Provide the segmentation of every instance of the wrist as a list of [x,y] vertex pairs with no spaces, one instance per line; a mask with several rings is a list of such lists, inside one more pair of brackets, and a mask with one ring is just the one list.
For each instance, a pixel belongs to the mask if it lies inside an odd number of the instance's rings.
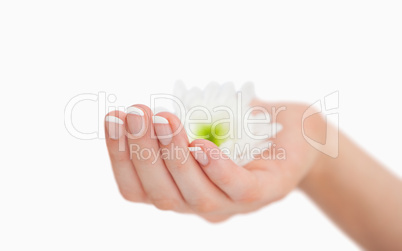
[[320,144],[319,147],[312,147],[316,153],[316,159],[311,166],[309,170],[305,176],[300,182],[299,187],[302,191],[307,192],[309,187],[314,187],[321,182],[325,182],[331,174],[328,171],[332,169],[337,166],[340,158],[339,153],[339,148],[340,138],[343,138],[343,136],[339,131],[338,133],[338,128],[333,127],[332,125],[328,125],[328,128],[326,128],[326,132],[324,144]]

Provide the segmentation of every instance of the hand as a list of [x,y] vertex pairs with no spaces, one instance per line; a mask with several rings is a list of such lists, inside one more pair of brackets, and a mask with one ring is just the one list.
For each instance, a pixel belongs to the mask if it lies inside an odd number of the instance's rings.
[[[136,114],[115,111],[108,114],[106,124],[106,141],[114,173],[120,192],[125,199],[134,202],[152,203],[158,208],[164,210],[171,210],[184,213],[194,213],[211,222],[220,222],[235,214],[253,211],[282,198],[295,188],[303,179],[312,167],[318,163],[322,154],[309,145],[302,135],[302,116],[308,107],[300,104],[283,103],[271,104],[256,100],[251,106],[261,106],[270,111],[277,110],[281,107],[286,108],[275,116],[270,114],[277,122],[283,125],[283,129],[273,140],[270,155],[271,159],[261,158],[253,161],[243,167],[237,165],[231,160],[224,157],[218,147],[208,140],[196,140],[189,144],[188,139],[179,119],[173,114],[165,112],[157,114],[157,117],[153,123],[151,110],[145,105],[135,105],[133,109]],[[317,141],[324,138],[325,130],[325,123],[319,115],[313,115],[304,122],[304,129],[306,134]],[[201,151],[190,153],[188,147],[201,147]],[[166,137],[170,132],[179,132],[172,137]],[[275,155],[274,151],[282,153],[280,157]],[[160,139],[152,136],[156,133]]]

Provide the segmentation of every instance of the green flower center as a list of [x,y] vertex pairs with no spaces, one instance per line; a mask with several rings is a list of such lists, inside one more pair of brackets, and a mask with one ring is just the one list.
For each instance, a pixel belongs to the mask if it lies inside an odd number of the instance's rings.
[[196,140],[197,139],[206,139],[212,142],[218,146],[218,147],[228,139],[229,135],[229,127],[222,123],[214,125],[210,124],[203,124],[197,125],[194,132]]

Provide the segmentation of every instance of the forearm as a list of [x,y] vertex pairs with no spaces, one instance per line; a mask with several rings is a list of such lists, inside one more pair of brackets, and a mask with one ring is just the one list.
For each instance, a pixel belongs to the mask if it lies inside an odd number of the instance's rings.
[[323,155],[319,162],[311,171],[303,181],[300,187],[314,201],[348,234],[365,248],[371,250],[402,250],[402,182],[359,148],[341,133],[339,140],[339,156],[335,159]]

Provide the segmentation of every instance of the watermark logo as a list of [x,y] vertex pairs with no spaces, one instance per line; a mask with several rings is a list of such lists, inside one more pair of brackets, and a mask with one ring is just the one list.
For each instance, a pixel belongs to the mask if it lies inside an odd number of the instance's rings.
[[[338,157],[339,151],[339,115],[338,111],[339,105],[339,90],[325,96],[323,100],[318,100],[309,107],[304,113],[302,119],[302,133],[304,138],[311,146],[325,154],[333,158]],[[326,140],[324,144],[322,144],[312,139],[306,135],[305,130],[304,123],[308,117],[315,115],[315,114],[319,113],[324,116],[327,121],[326,130]],[[328,122],[330,119],[332,122],[332,126]]]
[[[64,121],[65,127],[69,134],[78,139],[85,140],[100,139],[104,139],[104,135],[99,133],[103,130],[104,118],[107,113],[111,111],[120,109],[124,109],[124,107],[117,107],[110,105],[117,101],[116,95],[112,94],[106,94],[106,92],[98,92],[97,94],[91,93],[85,93],[77,95],[70,99],[67,103],[65,107],[64,116]],[[97,128],[91,131],[83,131],[77,127],[73,117],[74,112],[77,106],[85,102],[95,103],[97,107]]]
[[[150,110],[157,110],[157,102],[163,100],[168,101],[176,107],[176,114],[182,122],[181,126],[172,132],[169,137],[176,135],[184,128],[190,139],[207,139],[219,146],[231,139],[234,143],[228,147],[220,147],[222,152],[233,159],[237,158],[241,159],[254,158],[258,156],[263,158],[265,154],[269,153],[269,159],[286,159],[285,149],[272,147],[268,142],[275,140],[277,132],[281,130],[281,126],[277,121],[278,114],[287,110],[286,106],[268,108],[264,106],[251,106],[243,104],[242,93],[238,92],[229,105],[217,105],[212,108],[206,104],[189,107],[176,97],[169,94],[156,94],[150,96]],[[116,95],[102,92],[96,94],[86,93],[77,95],[69,100],[65,108],[64,119],[66,130],[74,137],[85,140],[104,139],[103,129],[105,115],[112,111],[118,110],[128,112],[125,107],[112,105],[117,101]],[[304,138],[312,147],[333,158],[338,157],[339,123],[339,92],[335,91],[314,103],[306,109],[301,118],[301,131]],[[78,127],[73,115],[85,101],[97,107],[97,127],[90,131],[84,131]],[[332,122],[330,126],[327,122],[325,143],[318,142],[308,136],[305,131],[305,120],[318,113]],[[142,158],[149,157],[163,157],[164,153],[156,152],[151,149],[139,149],[137,145],[129,146],[130,155],[136,154]],[[121,135],[125,135],[128,139],[136,139],[142,136],[134,135],[126,131],[126,127],[114,124],[113,130],[124,130]],[[119,151],[126,151],[126,143],[119,144]],[[152,130],[150,136],[156,140],[156,136]]]

